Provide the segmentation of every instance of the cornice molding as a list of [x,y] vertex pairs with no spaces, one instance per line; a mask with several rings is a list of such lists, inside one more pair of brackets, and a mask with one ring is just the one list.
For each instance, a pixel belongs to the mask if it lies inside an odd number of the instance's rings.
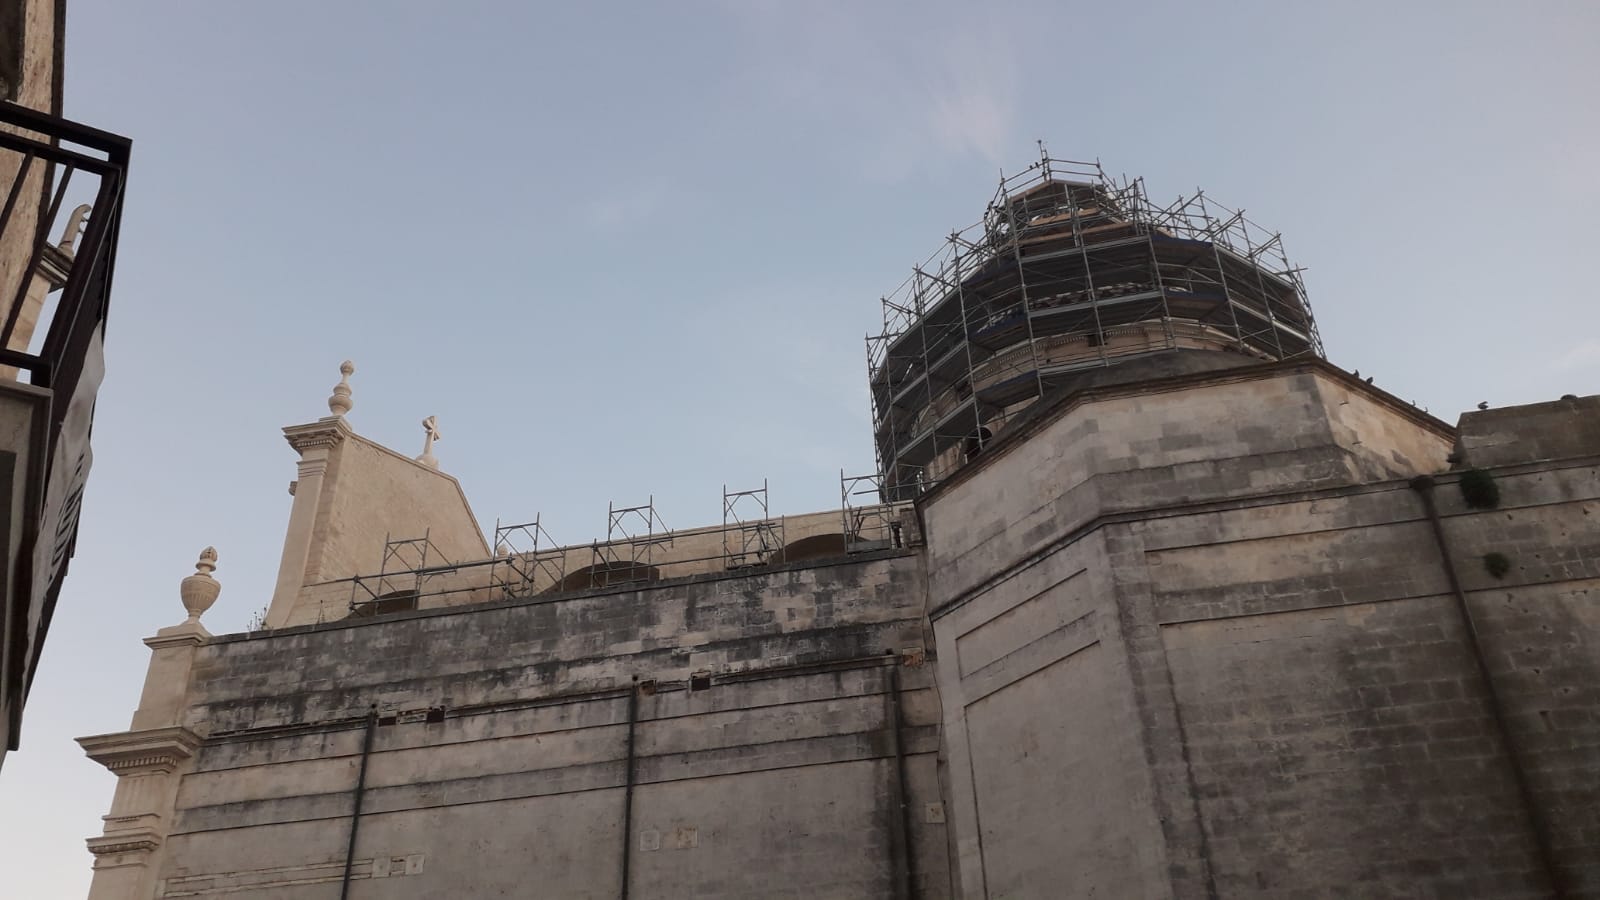
[[149,827],[136,830],[120,832],[92,837],[86,839],[87,850],[96,857],[132,852],[150,853],[160,847],[161,835]]
[[322,447],[334,447],[353,435],[353,430],[342,417],[325,417],[317,422],[287,427],[283,429],[286,440],[296,450],[303,453],[307,450]]
[[206,643],[211,636],[210,632],[197,622],[161,628],[155,636],[143,639],[143,643],[148,647],[158,650],[172,647],[197,646]]
[[183,726],[170,726],[162,728],[123,732],[78,738],[77,741],[89,757],[119,776],[134,774],[159,774],[173,771],[178,765],[192,757],[203,742],[203,737]]

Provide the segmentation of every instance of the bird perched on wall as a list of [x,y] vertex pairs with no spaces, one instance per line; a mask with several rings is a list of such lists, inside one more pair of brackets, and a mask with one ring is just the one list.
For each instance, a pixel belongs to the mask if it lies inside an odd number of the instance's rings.
[[1477,409],[1481,411],[1489,409],[1489,405],[1486,401],[1482,401],[1477,404]]

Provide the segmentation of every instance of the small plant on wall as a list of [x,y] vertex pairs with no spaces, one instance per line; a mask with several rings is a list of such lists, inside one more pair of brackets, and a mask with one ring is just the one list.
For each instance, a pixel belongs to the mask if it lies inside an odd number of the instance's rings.
[[1492,509],[1498,507],[1500,502],[1500,490],[1494,478],[1488,471],[1480,469],[1471,469],[1462,474],[1459,481],[1459,486],[1464,500],[1469,507],[1480,509]]
[[1511,565],[1509,558],[1504,554],[1497,552],[1491,552],[1484,555],[1483,562],[1486,571],[1496,579],[1501,579],[1509,572]]

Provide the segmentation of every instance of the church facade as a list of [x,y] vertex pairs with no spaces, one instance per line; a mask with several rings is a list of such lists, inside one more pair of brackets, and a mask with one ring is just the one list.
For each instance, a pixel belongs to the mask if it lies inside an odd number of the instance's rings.
[[1469,412],[1451,426],[1326,361],[1295,269],[1268,263],[1277,241],[1195,198],[1156,210],[1139,187],[1047,158],[998,194],[982,221],[888,301],[870,372],[880,473],[845,488],[842,509],[789,518],[747,513],[753,492],[726,494],[722,526],[663,531],[651,506],[614,510],[606,542],[554,547],[537,521],[481,533],[458,481],[438,469],[431,419],[424,454],[412,459],[355,433],[348,363],[324,418],[284,430],[299,459],[279,578],[260,629],[213,636],[200,621],[220,592],[210,549],[179,591],[188,619],[147,639],[153,658],[129,728],[80,740],[119,780],[103,834],[92,838],[93,899],[545,896],[567,898],[1600,897],[1600,396]]

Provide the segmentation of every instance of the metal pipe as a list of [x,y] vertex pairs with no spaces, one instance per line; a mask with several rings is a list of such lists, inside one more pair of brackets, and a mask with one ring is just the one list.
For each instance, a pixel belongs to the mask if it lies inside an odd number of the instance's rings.
[[913,869],[913,854],[910,835],[909,789],[902,736],[902,711],[900,699],[900,677],[898,660],[892,657],[889,662],[888,687],[889,719],[887,726],[895,757],[896,778],[893,784],[894,803],[898,807],[895,834],[898,853],[894,854],[895,883],[893,896],[898,900],[908,900],[911,896],[911,873]]
[[630,688],[628,699],[628,725],[626,745],[626,769],[621,866],[621,900],[628,900],[630,889],[633,799],[635,783],[635,745],[638,699],[637,678]]
[[[1001,196],[1004,200],[1007,219],[1011,229],[1010,240],[1014,263],[1016,267],[1024,321],[1027,330],[1030,358],[1033,364],[1036,387],[1036,397],[1042,398],[1044,394],[1042,367],[1039,357],[1033,323],[1033,311],[1028,295],[1024,262],[1020,252],[1020,245],[1022,226],[1017,219],[1014,206],[1002,180]],[[1073,206],[1073,217],[1075,228],[1077,221],[1077,209]],[[1071,204],[1070,189],[1067,196]]]
[[1529,817],[1538,854],[1550,881],[1554,897],[1561,900],[1570,896],[1557,865],[1547,824],[1535,799],[1515,741],[1508,724],[1503,704],[1485,657],[1479,632],[1459,579],[1457,567],[1443,527],[1433,493],[1436,483],[1432,476],[1422,475],[1411,480],[1410,486],[1419,494],[1440,553],[1445,574],[1468,638],[1468,644],[1485,688],[1493,720],[1500,738],[1506,747],[1515,784]]
[[378,717],[376,705],[369,709],[367,718],[360,767],[354,797],[354,806],[341,887],[340,900],[347,900],[363,802],[366,778],[371,749]]

